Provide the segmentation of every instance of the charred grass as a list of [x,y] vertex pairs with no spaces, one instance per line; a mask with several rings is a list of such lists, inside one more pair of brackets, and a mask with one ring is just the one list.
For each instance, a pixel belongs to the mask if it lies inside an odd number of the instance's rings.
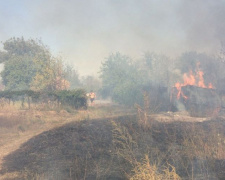
[[5,157],[1,172],[2,175],[9,173],[15,173],[20,174],[14,179],[79,179],[145,179],[221,179],[225,179],[225,136],[224,132],[225,124],[225,120],[219,117],[203,122],[186,122],[182,121],[160,122],[149,119],[147,124],[142,124],[135,115],[124,115],[116,117],[93,119],[88,119],[81,121],[67,123],[61,126],[44,132],[30,139],[19,148]]
[[[121,114],[125,114],[130,112],[125,112],[123,107],[104,105],[104,107],[91,107],[87,110],[77,110],[70,108],[68,112],[67,106],[66,108],[56,109],[50,107],[41,109],[32,108],[30,109],[26,108],[21,108],[20,104],[10,104],[6,103],[1,106],[0,113],[0,169],[5,166],[2,162],[3,162],[3,157],[7,156],[11,152],[15,151],[19,148],[21,144],[27,141],[31,138],[41,133],[64,125],[71,122],[77,122],[97,118],[111,116],[109,117],[117,116]],[[0,174],[0,179],[18,179],[18,174],[21,174],[21,172],[15,172],[7,174],[9,173]],[[30,168],[29,171],[25,169],[23,172],[24,176],[22,177],[30,176]],[[37,172],[35,176],[40,179],[44,179]]]

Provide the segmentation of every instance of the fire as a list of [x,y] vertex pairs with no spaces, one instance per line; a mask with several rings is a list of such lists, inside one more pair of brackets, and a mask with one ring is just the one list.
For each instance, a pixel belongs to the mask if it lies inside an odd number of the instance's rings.
[[[203,75],[204,75],[203,71],[199,71],[197,72],[199,79],[198,86],[204,88],[209,88],[209,85],[208,87],[205,85]],[[211,83],[210,87],[212,85]]]
[[200,64],[201,63],[197,63],[197,70],[195,74],[190,70],[189,73],[185,73],[183,76],[183,83],[176,82],[175,86],[178,91],[177,95],[177,99],[179,99],[181,95],[184,99],[188,99],[188,97],[184,95],[184,93],[182,91],[182,87],[185,86],[190,85],[199,87],[204,88],[208,88],[212,89],[213,87],[212,83],[209,83],[207,87],[205,84],[204,79],[203,75],[204,77],[204,72],[200,70],[199,66]]
[[188,97],[184,95],[181,89],[183,85],[179,83],[176,83],[175,86],[176,87],[178,91],[177,98],[178,99],[179,99],[181,94],[182,96],[182,98],[183,96],[186,100]]
[[209,83],[208,88],[213,89],[213,87],[212,83]]
[[184,80],[183,86],[190,85],[195,85],[196,79],[195,81],[195,76],[194,76],[192,71],[190,71],[188,75],[186,72],[183,76],[183,80]]

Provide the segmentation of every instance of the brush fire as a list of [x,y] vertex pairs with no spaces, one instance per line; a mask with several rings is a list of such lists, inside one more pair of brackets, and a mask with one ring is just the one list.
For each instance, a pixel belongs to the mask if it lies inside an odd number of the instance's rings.
[[191,69],[188,73],[184,73],[183,76],[183,83],[177,82],[173,88],[172,89],[172,101],[175,103],[179,111],[179,105],[183,105],[181,106],[191,114],[189,115],[198,116],[211,116],[217,114],[221,109],[221,99],[216,89],[211,82],[207,84],[205,83],[204,76],[204,72],[199,68],[200,64],[201,63],[197,63],[197,69],[194,73]]

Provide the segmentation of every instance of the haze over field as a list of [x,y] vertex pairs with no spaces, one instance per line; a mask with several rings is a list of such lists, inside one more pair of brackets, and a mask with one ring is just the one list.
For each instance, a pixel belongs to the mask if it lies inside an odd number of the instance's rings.
[[211,54],[219,53],[221,42],[225,40],[225,24],[224,20],[225,14],[225,1],[221,0],[213,1],[209,0],[199,1],[188,0],[184,1],[176,0],[169,1],[155,0],[142,0],[138,1],[130,0],[95,0],[75,1],[69,0],[65,1],[61,0],[34,0],[36,1],[22,0],[18,1],[12,0],[5,1],[1,0],[0,11],[0,41],[4,41],[12,37],[37,38],[41,38],[44,43],[48,45],[54,54],[61,53],[64,58],[77,69],[81,75],[86,75],[91,74],[96,75],[99,70],[101,62],[110,54],[118,51],[134,58],[139,58],[147,51],[165,54],[172,57],[175,57],[186,51],[190,51],[205,52]]
[[201,179],[225,179],[225,32],[225,0],[98,0],[0,0],[0,179],[16,180],[21,179],[105,179],[124,180],[156,179],[160,180]]

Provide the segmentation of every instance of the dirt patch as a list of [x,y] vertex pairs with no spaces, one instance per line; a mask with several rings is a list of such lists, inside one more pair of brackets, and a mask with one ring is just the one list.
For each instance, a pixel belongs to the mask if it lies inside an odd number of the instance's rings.
[[182,111],[184,112],[167,112],[158,114],[154,114],[150,115],[150,118],[156,121],[163,122],[199,122],[208,121],[212,119],[211,117],[191,117],[187,111]]

